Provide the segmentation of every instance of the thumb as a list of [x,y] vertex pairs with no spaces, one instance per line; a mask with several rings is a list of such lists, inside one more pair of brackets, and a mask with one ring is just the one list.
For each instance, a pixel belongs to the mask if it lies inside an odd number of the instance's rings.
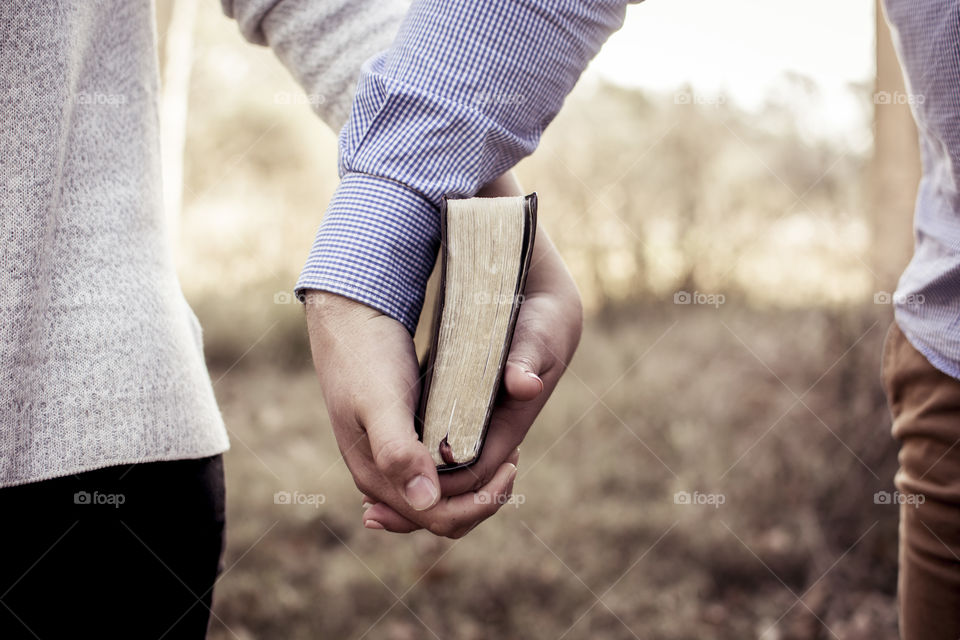
[[422,511],[432,507],[440,500],[439,480],[435,464],[426,448],[418,439],[414,426],[412,414],[396,401],[392,410],[388,407],[363,423],[369,438],[372,455],[377,469],[391,486],[414,510]]
[[504,374],[504,384],[508,397],[513,400],[524,401],[532,400],[544,390],[544,384],[540,376],[544,371],[544,363],[549,361],[552,357],[546,347],[545,342],[528,323],[522,327],[518,324],[508,357]]

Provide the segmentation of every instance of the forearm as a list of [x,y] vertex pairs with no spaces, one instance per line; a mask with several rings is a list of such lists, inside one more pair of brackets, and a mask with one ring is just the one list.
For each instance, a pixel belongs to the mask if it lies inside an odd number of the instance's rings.
[[331,203],[297,288],[325,289],[366,303],[397,319],[412,332],[417,324],[424,290],[439,244],[438,206],[442,195],[468,196],[534,150],[542,132],[562,106],[563,101],[606,38],[622,24],[626,0],[563,2],[552,0],[414,0],[393,46],[364,65],[349,122],[341,134],[341,173],[344,178]]

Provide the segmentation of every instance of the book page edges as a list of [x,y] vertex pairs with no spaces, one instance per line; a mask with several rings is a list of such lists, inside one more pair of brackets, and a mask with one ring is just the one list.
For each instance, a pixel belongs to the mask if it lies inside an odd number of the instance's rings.
[[[464,468],[474,463],[480,456],[495,405],[502,383],[506,362],[508,358],[531,262],[536,233],[538,200],[535,192],[523,197],[524,235],[522,243],[521,267],[515,288],[507,330],[495,381],[489,399],[474,457],[470,460],[449,464],[438,465],[438,471],[446,472]],[[439,337],[439,331],[445,299],[447,257],[447,218],[448,200],[445,196],[441,203],[440,219],[441,231],[440,276],[437,298],[433,313],[430,344],[428,354],[421,366],[422,387],[415,419],[416,430],[421,440],[423,439],[424,417],[432,381]]]

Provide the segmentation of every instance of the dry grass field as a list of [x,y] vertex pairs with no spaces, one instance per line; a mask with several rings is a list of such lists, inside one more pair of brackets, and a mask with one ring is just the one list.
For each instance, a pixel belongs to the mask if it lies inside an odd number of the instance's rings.
[[[522,448],[515,501],[461,541],[439,540],[424,532],[400,536],[362,529],[359,497],[338,455],[313,373],[301,354],[302,339],[291,326],[288,351],[275,348],[283,336],[266,339],[235,363],[213,360],[213,379],[234,443],[227,457],[229,532],[226,570],[216,593],[212,638],[336,638],[405,639],[563,638],[874,639],[895,637],[896,507],[874,504],[875,491],[891,490],[896,451],[878,379],[880,350],[890,307],[764,312],[731,301],[719,308],[668,304],[624,309],[591,319],[576,359]],[[277,491],[323,496],[291,504],[275,504]]]

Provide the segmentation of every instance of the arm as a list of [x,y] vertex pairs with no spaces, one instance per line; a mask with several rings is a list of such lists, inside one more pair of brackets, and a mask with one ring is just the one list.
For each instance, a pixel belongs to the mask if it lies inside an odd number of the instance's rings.
[[[317,288],[328,293],[308,297],[307,320],[315,363],[340,449],[359,489],[379,504],[366,521],[397,532],[423,527],[442,535],[460,535],[497,510],[502,500],[475,500],[475,493],[507,494],[512,486],[516,449],[559,378],[580,337],[580,306],[575,287],[545,234],[538,241],[527,287],[537,287],[536,302],[524,303],[505,379],[506,393],[480,461],[471,469],[439,479],[428,453],[416,439],[412,414],[419,388],[417,364],[410,335],[417,324],[425,286],[439,243],[437,207],[441,194],[469,195],[534,149],[541,134],[604,39],[622,23],[625,2],[618,0],[457,0],[415,0],[392,47],[365,65],[349,120],[341,135],[341,184],[333,198],[297,287],[299,293]],[[339,127],[358,59],[387,41],[397,10],[381,0],[223,0],[226,13],[236,18],[248,40],[271,46],[311,96],[324,96],[315,106],[328,125]]]
[[[579,340],[581,317],[579,297],[563,264],[545,233],[539,237],[528,283],[530,293],[522,309],[505,379],[506,397],[499,405],[482,457],[474,467],[441,478],[415,433],[413,415],[419,390],[418,369],[410,335],[418,322],[426,280],[434,264],[439,238],[437,207],[442,194],[469,195],[530,152],[606,36],[621,25],[626,3],[618,0],[565,2],[557,0],[415,0],[392,48],[365,64],[350,119],[340,136],[342,182],[331,202],[298,285],[298,292],[325,291],[308,297],[307,318],[314,360],[338,443],[358,487],[371,505],[363,517],[367,526],[402,532],[424,527],[439,535],[460,536],[496,510],[512,487],[516,449],[560,377]],[[518,193],[514,185],[500,193]]]
[[627,1],[616,0],[414,0],[392,47],[364,65],[350,118],[340,136],[342,181],[328,208],[296,290],[321,289],[362,302],[401,322],[412,333],[417,325],[427,279],[434,264],[439,243],[438,206],[442,195],[469,196],[534,150],[542,132],[562,106],[563,101],[606,38],[622,24]]
[[[414,433],[413,416],[419,391],[418,366],[411,339],[400,323],[362,304],[328,294],[310,296],[307,301],[307,318],[314,360],[340,451],[364,498],[365,511],[361,517],[366,527],[404,533],[425,528],[438,535],[460,537],[499,509],[511,492],[522,440],[558,382],[580,339],[582,311],[576,286],[547,234],[541,227],[537,233],[526,290],[506,368],[503,395],[497,402],[481,457],[472,467],[438,477],[431,458]],[[522,195],[522,190],[509,174],[483,189],[480,196]],[[441,490],[427,491],[423,485],[411,492],[406,484],[421,476]]]

